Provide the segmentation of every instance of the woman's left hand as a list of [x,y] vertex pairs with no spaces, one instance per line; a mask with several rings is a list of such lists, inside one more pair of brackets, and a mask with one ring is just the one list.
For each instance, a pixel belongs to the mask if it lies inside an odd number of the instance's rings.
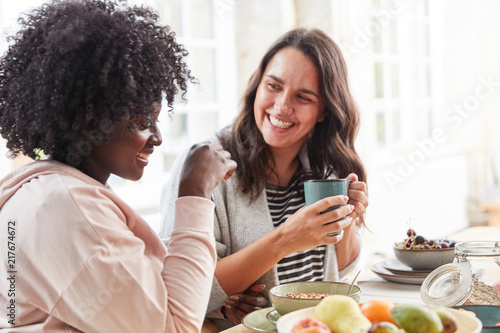
[[264,308],[268,306],[268,300],[262,295],[262,291],[265,289],[265,285],[259,284],[254,284],[247,289],[244,293],[232,295],[225,301],[224,305],[223,312],[227,319],[236,325],[241,323],[241,320],[245,314]]
[[359,217],[362,221],[363,220],[366,209],[369,203],[368,200],[368,192],[366,182],[358,181],[358,177],[355,173],[350,173],[346,178],[354,181],[349,184],[348,195],[349,199],[347,203],[353,205],[354,209],[351,214],[347,215],[354,220]]

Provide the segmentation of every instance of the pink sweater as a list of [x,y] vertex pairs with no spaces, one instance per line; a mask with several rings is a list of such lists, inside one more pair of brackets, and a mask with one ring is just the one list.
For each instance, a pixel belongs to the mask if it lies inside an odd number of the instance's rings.
[[175,223],[168,249],[145,221],[109,189],[76,169],[54,161],[39,161],[17,169],[0,182],[0,331],[13,332],[169,332],[199,332],[206,312],[216,260],[213,232],[213,202],[199,197],[184,197],[177,199]]

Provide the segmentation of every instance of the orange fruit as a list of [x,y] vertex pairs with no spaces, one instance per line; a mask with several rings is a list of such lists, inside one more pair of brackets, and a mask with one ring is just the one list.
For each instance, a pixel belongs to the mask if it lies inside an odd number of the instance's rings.
[[390,311],[394,307],[394,303],[384,300],[370,300],[360,305],[360,309],[363,315],[367,318],[372,322],[389,322],[395,324],[397,323],[392,319]]

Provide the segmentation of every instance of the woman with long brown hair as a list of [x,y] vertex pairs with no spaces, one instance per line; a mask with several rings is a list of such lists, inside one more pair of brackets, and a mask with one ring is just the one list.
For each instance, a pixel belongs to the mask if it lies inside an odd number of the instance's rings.
[[[359,114],[348,87],[347,69],[339,48],[326,34],[319,30],[295,29],[283,35],[269,48],[252,77],[245,93],[243,107],[232,126],[221,131],[213,140],[220,142],[238,164],[234,177],[218,186],[211,196],[216,205],[215,232],[219,260],[217,264],[209,311],[221,308],[227,319],[235,323],[241,314],[267,304],[263,297],[255,297],[262,289],[256,287],[245,293],[253,284],[264,284],[268,289],[278,284],[298,281],[339,280],[353,268],[360,252],[360,241],[355,228],[365,225],[363,218],[368,202],[365,170],[353,145],[359,125]],[[353,180],[349,187],[349,197],[339,196],[330,197],[304,208],[303,182],[308,179],[324,179],[328,178],[347,178]],[[164,219],[162,235],[168,237],[172,223],[171,205],[176,197],[175,187],[178,181],[178,171],[183,160],[182,155],[176,164],[162,197]],[[348,203],[335,210],[322,214],[329,206]],[[339,223],[327,223],[345,216]],[[332,236],[328,234],[338,231],[338,235]]]

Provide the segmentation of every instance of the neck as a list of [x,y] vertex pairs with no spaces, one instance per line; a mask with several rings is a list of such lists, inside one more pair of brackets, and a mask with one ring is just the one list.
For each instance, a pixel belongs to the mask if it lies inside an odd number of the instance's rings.
[[87,159],[84,159],[84,160],[81,165],[77,168],[84,173],[91,177],[95,179],[104,185],[105,185],[110,175],[110,173],[104,171],[93,163]]
[[267,183],[274,185],[284,186],[288,184],[290,180],[293,176],[298,166],[299,162],[298,153],[300,152],[296,150],[292,151],[275,150],[271,150],[276,164],[274,169],[275,173],[269,171],[267,178]]

